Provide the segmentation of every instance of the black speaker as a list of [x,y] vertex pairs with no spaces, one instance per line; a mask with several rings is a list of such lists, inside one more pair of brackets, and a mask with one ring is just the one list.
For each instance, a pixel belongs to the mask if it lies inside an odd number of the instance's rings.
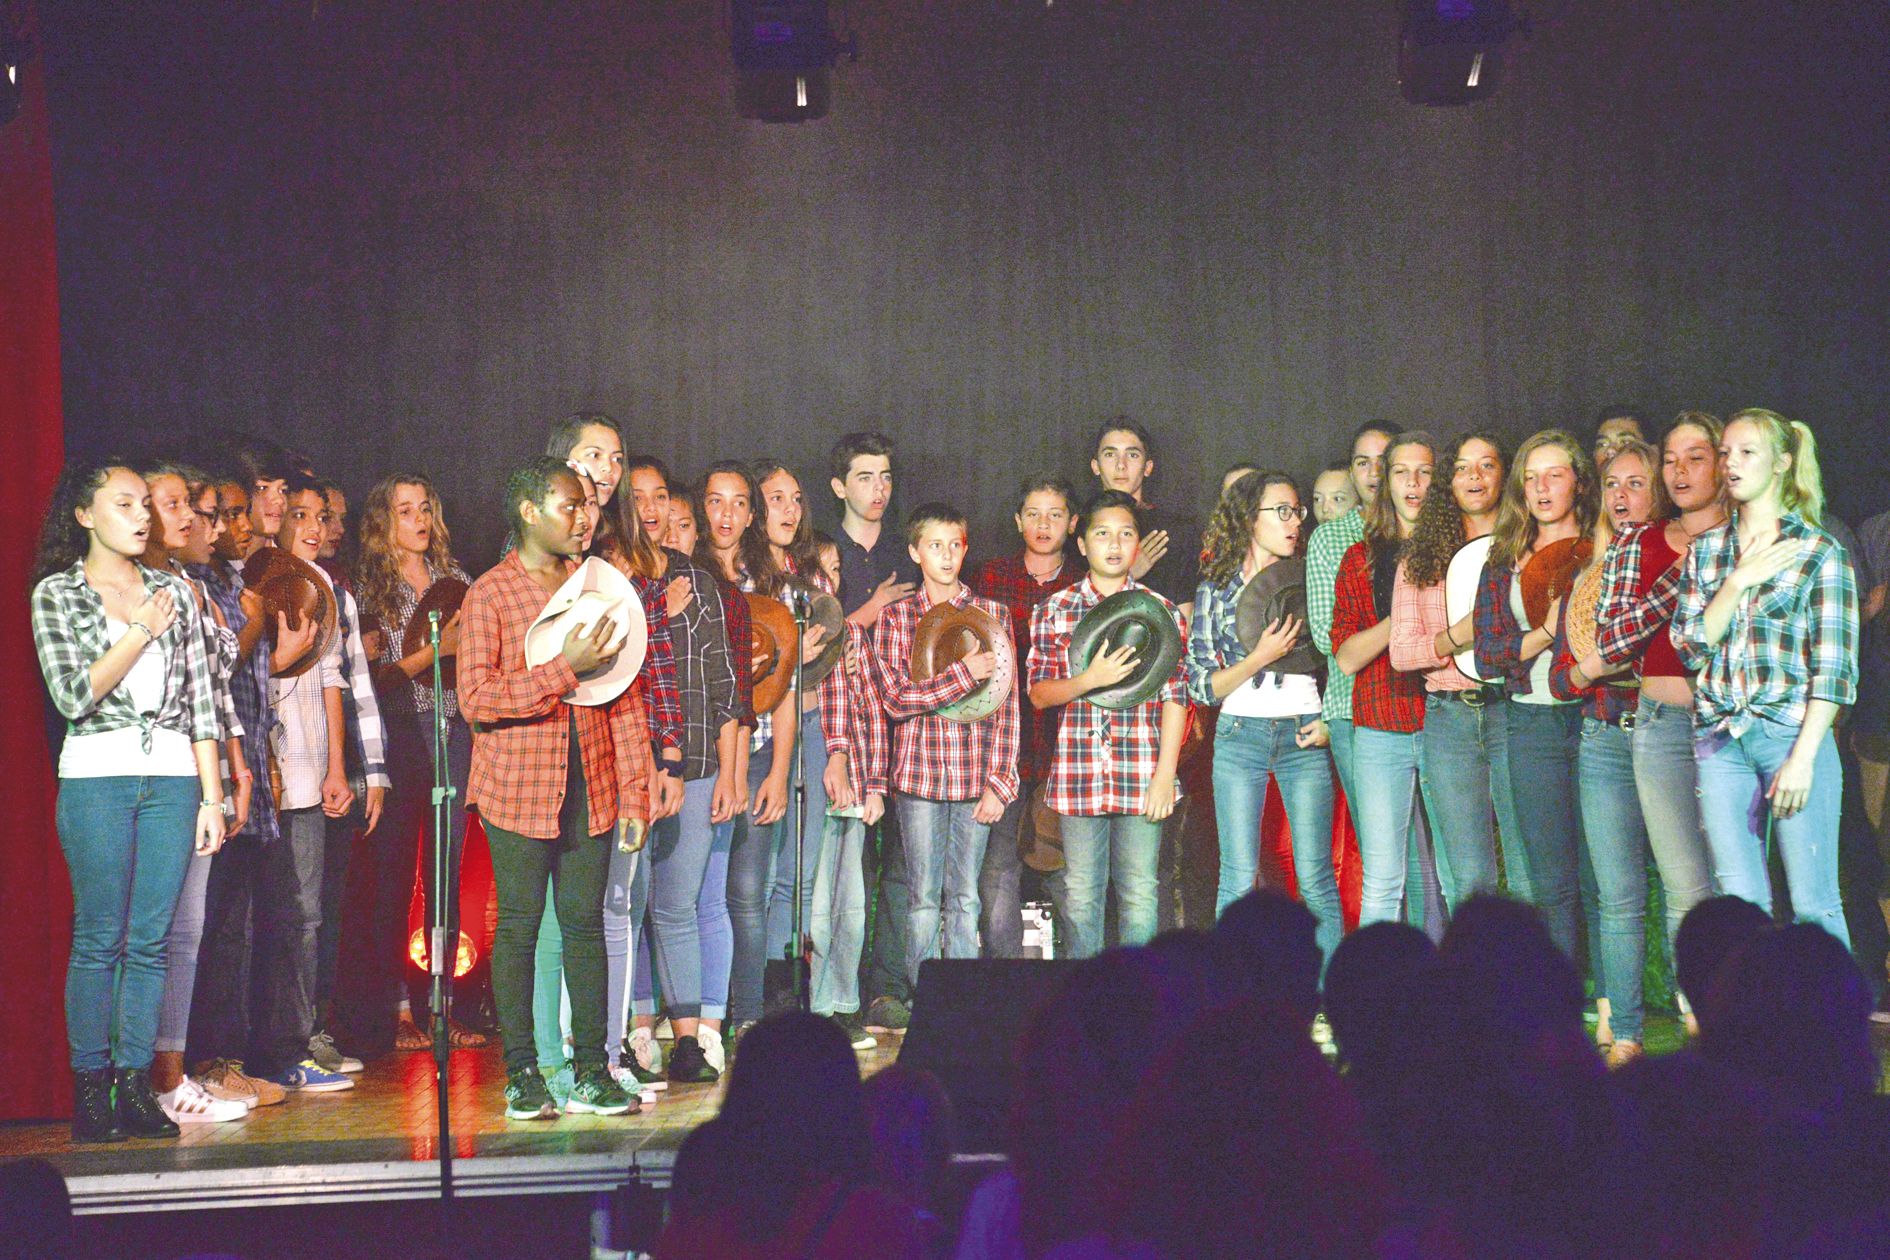
[[984,959],[976,960],[929,960],[922,964],[912,1020],[899,1054],[899,1063],[928,1070],[939,1078],[953,1104],[960,1153],[985,1153],[1003,1150],[1014,1074],[1014,1048],[1034,1009],[1056,991],[1073,962],[1035,959]]

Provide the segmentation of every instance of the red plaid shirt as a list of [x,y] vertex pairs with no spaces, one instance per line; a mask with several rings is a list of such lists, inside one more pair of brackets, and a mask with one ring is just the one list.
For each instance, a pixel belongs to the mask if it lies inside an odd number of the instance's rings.
[[[1007,608],[1017,657],[1017,679],[1027,677],[1031,637],[1031,621],[1035,608],[1048,597],[1075,584],[1084,574],[1083,566],[1066,555],[1058,573],[1046,582],[1039,582],[1025,567],[1023,551],[984,562],[971,584],[976,593]],[[1058,710],[1041,710],[1030,704],[1026,695],[1020,698],[1020,740],[1018,766],[1020,779],[1035,784],[1048,776],[1056,747]]]
[[723,577],[719,571],[712,570],[722,600],[725,626],[734,663],[738,712],[737,725],[752,731],[757,724],[753,706],[753,665],[752,620],[746,598],[737,585]]
[[609,831],[620,816],[648,816],[648,784],[653,769],[647,714],[634,686],[606,707],[569,706],[561,699],[576,686],[576,674],[561,654],[535,669],[524,665],[524,634],[548,602],[551,594],[530,577],[512,552],[472,584],[462,607],[457,689],[461,712],[475,729],[466,803],[490,825],[537,839],[556,839],[567,777],[570,731],[574,714],[587,786],[591,835]]
[[847,645],[841,662],[818,685],[822,725],[829,755],[845,753],[849,782],[856,796],[886,795],[889,754],[887,723],[872,678],[870,630],[849,621],[845,627]]
[[[1353,679],[1352,714],[1356,726],[1392,732],[1411,733],[1422,729],[1424,718],[1424,687],[1420,676],[1395,670],[1388,649],[1372,659]],[[1331,636],[1334,652],[1354,635],[1379,624],[1373,591],[1373,565],[1369,540],[1354,545],[1344,554],[1337,576]]]
[[1633,662],[1638,673],[1690,677],[1674,649],[1668,632],[1676,610],[1685,552],[1676,553],[1665,543],[1665,521],[1625,525],[1614,537],[1605,556],[1601,596],[1598,604],[1596,652],[1609,665],[1618,667]]
[[[1070,817],[1141,813],[1147,809],[1147,788],[1158,765],[1163,706],[1186,703],[1186,674],[1184,657],[1156,696],[1128,710],[1109,710],[1079,699],[1064,707],[1059,721],[1055,754],[1045,785],[1045,801],[1053,811]],[[1074,674],[1069,654],[1070,637],[1082,619],[1102,599],[1087,573],[1072,586],[1045,599],[1033,613],[1027,684],[1070,678]],[[1182,626],[1179,610],[1157,592],[1149,590]],[[1122,589],[1145,589],[1131,578]]]
[[[1007,805],[1018,793],[1018,698],[1015,684],[997,711],[975,722],[958,722],[939,716],[935,709],[969,695],[977,686],[963,660],[921,684],[910,677],[910,658],[917,621],[933,604],[924,588],[885,609],[875,625],[872,654],[874,685],[892,725],[891,787],[898,792],[937,801],[971,801],[988,789]],[[955,607],[977,607],[1005,625],[1008,620],[1005,610],[993,601],[976,597],[962,583],[949,602]]]

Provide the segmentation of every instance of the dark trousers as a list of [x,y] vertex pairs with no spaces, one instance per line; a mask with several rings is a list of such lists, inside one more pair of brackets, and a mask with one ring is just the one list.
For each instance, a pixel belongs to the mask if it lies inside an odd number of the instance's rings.
[[903,848],[894,811],[889,800],[885,817],[875,826],[863,853],[864,881],[869,891],[869,930],[871,938],[863,959],[860,975],[862,1001],[869,1004],[877,997],[888,996],[910,1004],[911,987],[906,974],[906,944],[909,903]]
[[318,936],[321,922],[323,870],[327,843],[327,820],[320,806],[281,812],[279,840],[265,847],[260,857],[254,894],[255,941],[251,991],[252,1033],[250,1063],[259,1074],[273,1074],[306,1059],[313,1025]]
[[1023,781],[1016,798],[991,827],[979,876],[980,924],[983,956],[997,958],[1018,958],[1023,956],[1023,929],[1021,903],[1022,865],[1018,843],[1021,828],[1030,825],[1030,792],[1034,785]]
[[611,832],[589,836],[589,814],[584,779],[574,730],[570,772],[556,839],[533,839],[486,824],[497,895],[498,915],[490,969],[508,1072],[537,1064],[533,1016],[534,955],[549,882],[562,939],[565,982],[570,996],[575,1065],[580,1069],[605,1065],[607,959],[602,915],[613,843]]
[[1850,933],[1852,952],[1873,993],[1881,998],[1886,982],[1885,960],[1890,954],[1890,934],[1878,898],[1885,872],[1878,840],[1865,809],[1861,773],[1852,740],[1841,737],[1838,743],[1843,774],[1843,793],[1838,840],[1840,889],[1846,923]]
[[205,895],[205,916],[188,1029],[187,1062],[194,1064],[213,1058],[241,1059],[246,1055],[250,1033],[251,907],[261,845],[253,834],[231,837],[212,859]]

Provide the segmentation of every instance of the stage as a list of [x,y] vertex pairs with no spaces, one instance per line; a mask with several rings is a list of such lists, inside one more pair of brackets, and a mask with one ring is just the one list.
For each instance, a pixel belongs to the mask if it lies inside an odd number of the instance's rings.
[[[186,1126],[179,1140],[74,1146],[66,1123],[0,1125],[0,1160],[31,1155],[46,1158],[65,1174],[76,1214],[92,1215],[428,1200],[439,1197],[438,1123],[429,1053],[398,1053],[369,1064],[352,1090],[329,1094],[293,1094],[281,1105],[259,1108],[242,1122]],[[503,1062],[496,1048],[453,1053],[451,1095],[455,1194],[462,1197],[579,1194],[632,1187],[666,1188],[682,1140],[719,1108],[724,1086],[673,1086],[629,1117],[564,1116],[552,1122],[509,1121],[502,1115]],[[880,1047],[859,1053],[863,1075],[876,1072],[897,1058],[900,1037],[880,1035]]]

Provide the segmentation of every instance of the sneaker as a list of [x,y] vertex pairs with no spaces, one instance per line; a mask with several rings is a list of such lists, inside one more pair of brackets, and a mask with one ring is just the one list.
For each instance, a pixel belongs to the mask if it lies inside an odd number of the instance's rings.
[[659,1040],[673,1040],[675,1035],[671,1020],[667,1015],[663,1015],[657,1021],[652,1031],[652,1035]]
[[639,1103],[628,1095],[607,1070],[600,1066],[590,1066],[580,1072],[562,1108],[566,1114],[591,1114],[609,1116],[632,1114],[639,1110]]
[[665,1074],[662,1053],[650,1028],[636,1028],[626,1040],[623,1053],[624,1064],[640,1088],[662,1090],[668,1088],[668,1080]]
[[298,1064],[261,1078],[275,1084],[289,1092],[336,1092],[355,1088],[355,1082],[349,1077],[340,1073],[327,1071],[312,1060],[304,1060]]
[[696,1038],[702,1050],[707,1063],[718,1075],[726,1070],[728,1045],[721,1030],[710,1028],[704,1025],[698,1025]]
[[175,1089],[157,1095],[157,1101],[167,1117],[180,1126],[198,1123],[222,1123],[241,1119],[247,1116],[251,1107],[241,1099],[217,1099],[186,1075]]
[[830,1017],[849,1039],[850,1045],[856,1050],[872,1049],[878,1045],[877,1039],[864,1026],[858,1012],[835,1012]]
[[324,1031],[314,1034],[309,1041],[310,1058],[327,1072],[346,1074],[359,1073],[365,1069],[361,1060],[341,1053],[336,1047],[332,1035]]
[[903,1033],[910,1023],[910,1011],[904,1003],[891,996],[882,996],[873,1000],[868,1006],[863,1021],[864,1028],[876,1033]]
[[546,1089],[556,1104],[561,1108],[568,1097],[575,1082],[575,1074],[572,1064],[568,1061],[549,1072],[539,1069]]
[[536,1067],[528,1067],[509,1072],[504,1092],[506,1119],[531,1120],[556,1118],[558,1107],[548,1089],[544,1078]]
[[254,1110],[261,1102],[253,1081],[241,1074],[240,1067],[231,1060],[217,1059],[200,1066],[195,1079],[200,1087],[213,1098],[222,1101],[241,1101],[247,1110]]
[[280,1104],[286,1100],[287,1091],[277,1083],[252,1074],[248,1074],[241,1060],[234,1061],[234,1067],[238,1075],[254,1090],[258,1100],[258,1105],[264,1107]]
[[677,1084],[689,1085],[714,1083],[719,1077],[720,1072],[709,1063],[700,1039],[687,1037],[676,1042],[670,1055],[667,1069],[669,1080]]

